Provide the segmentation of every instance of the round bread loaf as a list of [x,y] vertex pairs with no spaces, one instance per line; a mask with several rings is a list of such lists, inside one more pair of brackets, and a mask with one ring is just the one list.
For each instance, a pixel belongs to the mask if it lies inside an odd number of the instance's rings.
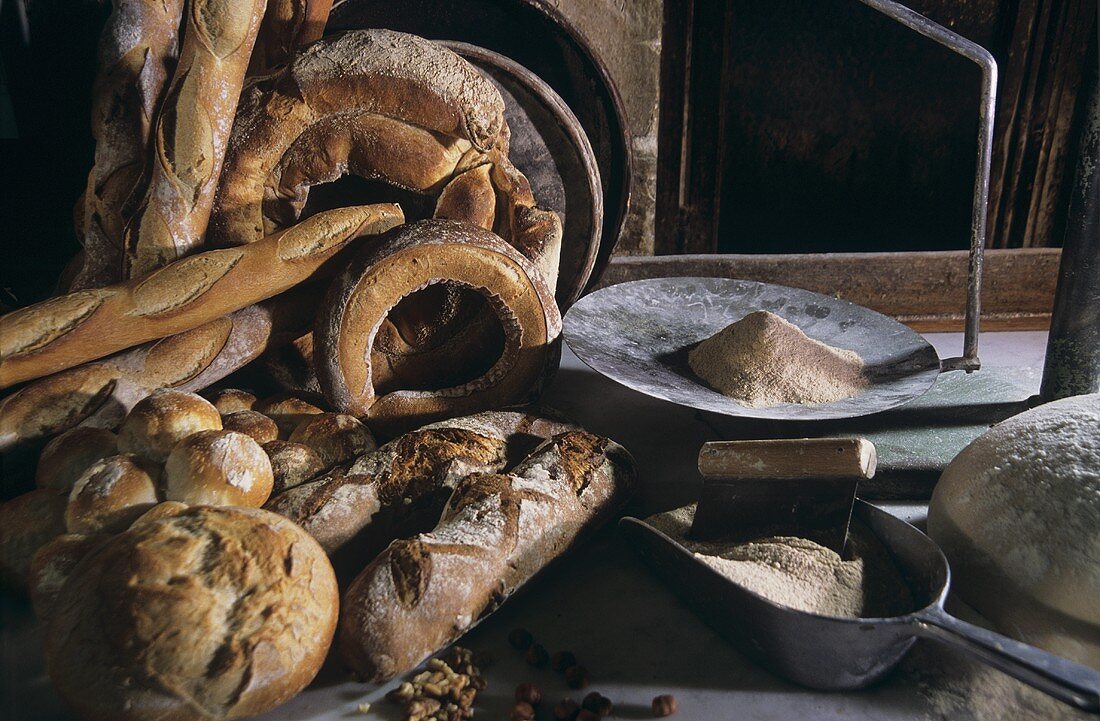
[[172,449],[179,441],[199,431],[222,429],[221,417],[217,409],[210,403],[196,394],[165,388],[161,388],[137,403],[124,419],[119,431],[119,451],[137,455],[157,463],[164,463]]
[[60,696],[86,721],[193,721],[197,719],[233,719],[262,713],[292,698],[312,680],[326,656],[337,620],[338,592],[333,571],[323,551],[311,537],[287,519],[259,509],[194,507],[152,520],[140,522],[93,551],[78,564],[55,599],[46,633],[47,670]]
[[76,482],[70,494],[65,514],[66,527],[69,534],[115,533],[126,529],[135,520],[158,503],[156,479],[160,470],[138,456],[116,455],[94,463]]
[[222,426],[224,430],[230,430],[239,432],[249,436],[261,445],[278,438],[279,430],[275,422],[267,416],[252,410],[242,410],[223,415],[222,420]]
[[945,470],[934,491],[929,510],[928,532],[941,546],[951,565],[954,591],[1007,634],[1093,667],[1100,668],[1100,527],[1100,393],[1065,399],[1043,405],[996,425],[965,448]]
[[44,624],[52,614],[53,604],[59,591],[78,562],[100,544],[111,538],[110,534],[95,534],[87,535],[70,533],[58,536],[40,548],[34,556],[29,570],[28,589],[35,615]]
[[214,391],[206,395],[209,400],[222,415],[226,415],[243,410],[252,410],[257,401],[256,396],[244,390],[230,388]]
[[24,589],[27,585],[28,574],[33,557],[39,548],[65,532],[65,511],[68,499],[66,494],[54,489],[36,489],[0,504],[0,582],[15,588]]
[[168,500],[192,504],[227,505],[259,507],[269,498],[273,485],[272,467],[267,455],[256,441],[243,433],[221,430],[209,430],[193,434],[182,441],[172,450],[165,465],[165,495]]
[[274,440],[261,446],[268,456],[272,466],[274,481],[272,496],[276,495],[290,488],[296,487],[320,474],[325,468],[320,456],[311,448],[303,444],[288,441]]
[[254,407],[255,410],[271,418],[278,426],[281,439],[287,439],[299,424],[309,416],[324,413],[322,409],[297,397],[284,395],[280,395],[259,401]]
[[114,433],[102,428],[76,427],[61,434],[49,442],[44,448],[39,459],[36,472],[36,485],[40,488],[53,488],[67,493],[72,488],[78,478],[95,462],[118,453],[118,440]]
[[368,427],[351,415],[335,413],[325,413],[305,418],[291,434],[289,441],[309,446],[318,454],[325,468],[330,468],[377,448],[377,444]]

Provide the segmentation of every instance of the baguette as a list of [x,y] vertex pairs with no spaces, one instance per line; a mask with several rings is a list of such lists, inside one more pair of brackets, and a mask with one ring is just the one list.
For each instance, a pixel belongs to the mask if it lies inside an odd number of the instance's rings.
[[337,209],[319,214],[247,248],[210,251],[179,260],[149,276],[102,289],[82,291],[35,304],[0,318],[0,388],[53,373],[153,339],[187,331],[284,291],[312,277],[333,271],[326,263],[351,240],[361,235],[380,233],[404,221],[400,209],[396,205],[384,204]]
[[99,41],[96,78],[92,91],[92,135],[96,142],[94,163],[78,208],[78,234],[84,247],[80,268],[67,286],[67,290],[79,290],[109,285],[122,279],[123,260],[122,256],[123,230],[128,217],[125,206],[138,183],[146,164],[149,148],[150,130],[178,51],[178,32],[184,4],[183,0],[121,0],[114,3]]
[[429,533],[395,541],[356,578],[343,595],[338,633],[341,658],[362,678],[381,682],[410,670],[428,656],[454,641],[548,564],[574,546],[578,539],[608,519],[625,501],[634,483],[633,463],[628,453],[615,443],[581,430],[556,435],[508,474],[476,473],[465,477],[455,489],[437,526]]
[[235,312],[194,329],[35,381],[0,400],[0,453],[32,448],[36,442],[78,426],[113,429],[136,403],[162,386],[188,391],[200,390],[218,381],[256,358],[266,349],[290,341],[312,322],[313,300],[322,293],[318,288],[307,286]]
[[401,533],[407,534],[430,528],[437,522],[447,497],[459,479],[473,472],[496,472],[516,462],[540,442],[554,434],[577,427],[546,414],[505,411],[492,411],[436,423],[406,434],[373,451],[361,455],[348,467],[339,468],[316,480],[296,486],[273,498],[265,507],[289,518],[311,534],[334,559],[339,570],[357,573],[365,563]]
[[290,61],[298,50],[322,37],[332,5],[332,0],[269,0],[249,62],[248,73],[250,77],[270,74]]
[[155,152],[148,177],[148,188],[125,231],[124,278],[137,278],[196,250],[204,237],[233,120],[248,63],[267,0],[190,0],[184,19],[182,44],[179,60],[156,121],[154,141]]

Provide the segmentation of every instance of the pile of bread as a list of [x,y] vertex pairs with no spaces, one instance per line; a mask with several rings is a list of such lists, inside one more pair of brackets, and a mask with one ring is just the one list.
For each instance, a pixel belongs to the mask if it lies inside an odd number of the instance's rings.
[[[58,296],[0,317],[0,452],[37,458],[35,488],[0,505],[0,579],[28,592],[45,627],[47,669],[62,698],[85,719],[224,719],[262,713],[300,692],[315,676],[335,636],[342,660],[363,679],[384,680],[409,670],[468,629],[620,507],[633,486],[633,465],[622,447],[542,411],[497,409],[533,400],[556,366],[561,319],[555,299],[562,225],[555,213],[538,208],[526,178],[510,164],[503,100],[493,85],[460,57],[422,38],[384,30],[358,30],[321,38],[332,0],[119,0],[102,32],[92,115],[96,159],[74,217],[83,249],[62,277]],[[310,204],[310,188],[350,174],[425,202],[419,219],[371,191],[346,208]],[[266,400],[228,387],[231,375],[263,356],[259,387],[282,389]]]

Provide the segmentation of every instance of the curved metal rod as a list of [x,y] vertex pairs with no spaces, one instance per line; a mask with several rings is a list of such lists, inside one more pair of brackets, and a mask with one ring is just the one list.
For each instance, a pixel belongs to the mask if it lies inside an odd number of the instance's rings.
[[977,64],[983,73],[979,108],[978,153],[972,207],[963,357],[942,359],[941,370],[963,370],[971,372],[979,369],[981,365],[978,353],[981,305],[980,299],[988,209],[992,147],[996,102],[997,64],[991,53],[981,46],[936,23],[924,16],[893,0],[859,0],[864,4],[929,38]]

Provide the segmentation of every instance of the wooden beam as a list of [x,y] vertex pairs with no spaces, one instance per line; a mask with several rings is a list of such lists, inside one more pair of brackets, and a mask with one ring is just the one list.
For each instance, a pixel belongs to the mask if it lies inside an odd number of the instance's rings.
[[[933,252],[859,253],[779,255],[704,255],[615,257],[601,280],[600,287],[644,278],[706,276],[747,279],[796,287],[842,298],[894,317],[920,331],[962,331],[968,256],[965,251]],[[982,330],[1046,330],[1049,326],[1061,253],[1060,249],[987,250],[982,298]]]

